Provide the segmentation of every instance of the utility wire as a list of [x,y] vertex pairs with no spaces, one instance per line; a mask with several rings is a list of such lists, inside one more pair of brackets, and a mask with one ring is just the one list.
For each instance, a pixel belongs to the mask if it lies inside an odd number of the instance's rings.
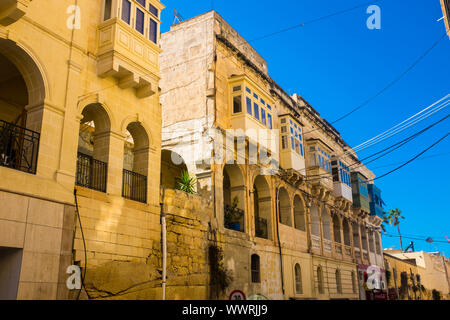
[[395,169],[388,172],[376,178],[369,181],[367,182],[372,182],[378,180],[391,174],[399,170],[415,160],[428,151],[441,142],[445,139],[450,135],[450,133],[448,133],[445,135],[429,147],[423,151],[413,158],[409,160],[400,166]]
[[343,120],[362,108],[381,95],[393,86],[412,70],[432,51],[447,35],[446,31],[440,38],[417,59],[403,72],[374,95],[352,110],[339,118],[330,123],[334,124]]

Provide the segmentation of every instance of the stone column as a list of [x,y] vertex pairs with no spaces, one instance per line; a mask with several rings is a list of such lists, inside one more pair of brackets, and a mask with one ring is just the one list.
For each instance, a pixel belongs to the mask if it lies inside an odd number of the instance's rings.
[[105,159],[107,155],[108,168],[107,183],[107,193],[113,195],[121,197],[122,195],[123,168],[124,156],[124,148],[125,136],[119,133],[111,131],[109,134],[109,153],[105,155]]

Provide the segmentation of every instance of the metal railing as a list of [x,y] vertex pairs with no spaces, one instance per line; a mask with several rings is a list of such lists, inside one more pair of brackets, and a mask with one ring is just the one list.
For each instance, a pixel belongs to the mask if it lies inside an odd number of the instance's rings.
[[78,153],[77,160],[76,181],[76,185],[98,191],[102,192],[106,192],[107,180],[107,163],[102,162],[82,153]]
[[256,237],[261,238],[268,239],[268,227],[267,220],[263,218],[255,217],[255,233]]
[[0,120],[0,166],[2,166],[21,171],[32,174],[36,174],[40,137],[40,133],[30,130],[2,120]]
[[122,194],[124,198],[139,202],[146,203],[147,201],[147,177],[143,175],[124,169],[123,171]]

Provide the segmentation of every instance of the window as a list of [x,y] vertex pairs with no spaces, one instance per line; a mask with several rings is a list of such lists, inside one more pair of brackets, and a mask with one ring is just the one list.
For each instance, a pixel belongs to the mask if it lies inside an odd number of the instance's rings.
[[287,127],[286,126],[282,126],[281,129],[281,133],[286,133],[287,131]]
[[241,91],[241,86],[237,86],[233,87],[233,92],[236,92]]
[[265,105],[266,104],[264,100],[261,98],[260,101],[262,105]]
[[287,138],[289,137],[285,136],[282,136],[282,149],[287,149],[288,147],[288,140]]
[[267,103],[267,108],[270,110],[272,110],[271,106],[268,104]]
[[291,137],[291,146],[292,150],[295,150],[295,141],[293,137]]
[[[252,102],[251,98],[247,97],[246,99],[247,111],[248,114],[252,115]],[[247,89],[248,91],[248,88]]]
[[105,0],[105,2],[104,21],[109,20],[111,18],[112,6],[112,0]]
[[342,294],[342,287],[341,274],[339,269],[337,269],[335,273],[336,280],[336,284],[337,292],[338,294]]
[[157,42],[158,25],[157,22],[150,18],[150,21],[149,26],[150,24],[149,33],[149,39],[156,44]]
[[301,268],[299,264],[296,264],[295,267],[295,289],[297,294],[302,294],[303,292],[302,287],[302,283]]
[[261,282],[260,275],[260,258],[258,255],[254,254],[251,257],[251,271],[252,283],[259,283]]
[[259,113],[259,108],[258,104],[254,103],[254,117],[258,120],[260,120]]
[[261,109],[261,122],[264,123],[262,124],[266,126],[267,122],[266,121],[266,113],[264,109],[262,107]]
[[247,87],[246,88],[246,93],[247,91],[250,95],[252,93],[250,89]]
[[242,100],[241,96],[235,96],[233,99],[233,113],[241,113],[242,111]]
[[149,9],[150,13],[152,13],[155,17],[159,17],[159,10],[151,4],[149,4]]
[[322,268],[320,265],[317,269],[317,275],[318,293],[320,294],[324,294],[324,288],[323,273]]
[[142,34],[144,34],[144,12],[137,8],[136,11],[136,30]]
[[253,93],[253,97],[257,100],[259,100],[259,96],[255,93]]
[[121,17],[123,21],[124,21],[128,24],[130,24],[131,14],[131,2],[128,0],[122,0],[122,13]]
[[268,125],[269,129],[273,129],[272,119],[272,115],[268,113]]
[[281,119],[281,124],[285,124],[286,122],[286,118],[282,118],[284,119]]
[[136,0],[136,2],[137,2],[144,7],[145,7],[145,0]]

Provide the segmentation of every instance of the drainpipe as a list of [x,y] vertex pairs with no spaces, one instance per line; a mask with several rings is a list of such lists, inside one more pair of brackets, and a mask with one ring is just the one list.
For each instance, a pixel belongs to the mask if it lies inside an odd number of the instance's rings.
[[166,216],[164,212],[164,205],[165,189],[166,188],[162,187],[162,193],[160,207],[161,205],[161,230],[162,252],[162,300],[166,300],[166,281],[167,261],[167,235],[166,220]]
[[276,217],[277,237],[279,249],[280,263],[281,279],[282,289],[283,299],[285,294],[284,281],[283,265],[282,256],[282,251],[280,238],[279,233],[279,214],[278,209],[279,207],[278,190],[276,190],[275,200],[276,206]]

